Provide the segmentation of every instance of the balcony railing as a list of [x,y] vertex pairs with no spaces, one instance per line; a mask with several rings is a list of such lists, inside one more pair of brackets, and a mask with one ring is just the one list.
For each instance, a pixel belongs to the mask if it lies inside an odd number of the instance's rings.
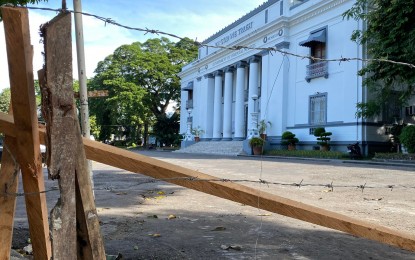
[[309,81],[314,78],[323,77],[328,78],[328,62],[326,61],[322,61],[307,65],[306,70],[307,68],[306,77],[307,82],[311,82]]
[[186,109],[192,109],[193,107],[193,99],[189,99],[191,100],[187,100],[186,103]]

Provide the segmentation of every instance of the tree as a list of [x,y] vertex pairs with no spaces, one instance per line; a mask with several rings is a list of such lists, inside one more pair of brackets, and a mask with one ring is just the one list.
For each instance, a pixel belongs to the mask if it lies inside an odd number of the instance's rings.
[[[129,45],[123,45],[116,49],[113,54],[109,56],[103,61],[99,62],[93,82],[89,87],[91,89],[108,89],[110,93],[109,98],[104,101],[100,100],[91,101],[91,114],[96,114],[98,123],[115,124],[121,118],[125,118],[125,127],[133,121],[137,123],[133,126],[144,127],[144,135],[147,136],[149,126],[159,118],[165,116],[167,108],[171,102],[180,102],[180,80],[177,75],[180,71],[182,67],[195,58],[197,54],[197,47],[190,39],[184,39],[176,43],[172,42],[166,38],[159,39],[150,39],[143,43],[139,42],[135,42]],[[132,121],[130,117],[136,117]]]
[[0,111],[6,113],[8,113],[10,104],[11,93],[10,88],[4,88],[0,94]]
[[[413,0],[397,0],[393,1],[383,0],[357,0],[353,7],[342,15],[346,18],[364,21],[367,26],[366,30],[355,30],[352,35],[351,39],[362,45],[366,46],[368,58],[385,59],[401,62],[410,63],[415,63],[415,48],[413,48],[415,40],[415,6]],[[408,66],[399,65],[386,62],[371,62],[359,72],[359,76],[366,76],[363,83],[373,96],[370,100],[357,104],[358,111],[356,116],[366,118],[379,114],[385,104],[402,106],[406,104],[414,94],[415,80],[415,69]]]
[[179,122],[180,116],[178,113],[174,113],[170,116],[164,114],[158,117],[156,122],[153,127],[153,131],[155,135],[161,144],[163,144],[167,146],[174,145],[178,145],[182,136],[179,134],[180,124]]

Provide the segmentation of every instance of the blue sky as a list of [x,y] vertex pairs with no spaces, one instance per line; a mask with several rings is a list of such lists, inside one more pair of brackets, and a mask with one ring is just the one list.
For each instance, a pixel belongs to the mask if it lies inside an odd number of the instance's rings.
[[[82,3],[84,12],[91,13],[114,20],[119,23],[134,27],[154,29],[175,34],[182,37],[187,37],[201,41],[205,39],[263,3],[266,0],[157,0],[120,0],[116,1],[102,0],[84,0]],[[160,36],[131,31],[110,25],[96,19],[83,16],[86,59],[86,71],[88,78],[92,77],[97,64],[122,44],[129,44],[136,41],[144,41],[149,38],[154,38]],[[30,10],[29,14],[31,31],[31,41],[34,46],[35,55],[34,60],[34,71],[40,70],[43,62],[41,54],[43,47],[39,42],[38,29],[41,24],[46,22],[54,16],[55,12],[39,11]],[[5,45],[3,25],[0,23],[0,89],[9,87]],[[50,2],[37,5],[38,6],[53,8],[60,8],[61,1],[48,0]],[[72,10],[72,1],[67,0],[68,8]],[[74,60],[74,72],[77,68],[75,59]],[[77,79],[77,72],[73,76]],[[73,44],[74,52],[76,46]]]

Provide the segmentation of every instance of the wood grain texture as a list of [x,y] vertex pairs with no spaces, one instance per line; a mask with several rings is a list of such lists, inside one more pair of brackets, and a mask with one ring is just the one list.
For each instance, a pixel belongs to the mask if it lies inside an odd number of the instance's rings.
[[14,219],[16,204],[16,196],[6,194],[12,194],[17,193],[18,187],[18,175],[20,172],[19,166],[13,157],[12,153],[16,154],[16,139],[9,136],[5,136],[3,144],[3,149],[1,161],[0,176],[0,187],[1,191],[0,202],[0,259],[9,259],[12,245],[12,240]]
[[[180,181],[168,181],[175,184],[251,206],[297,219],[345,232],[361,237],[377,241],[411,251],[415,251],[415,235],[397,231],[378,225],[356,219],[340,214],[322,209],[241,185],[228,182],[194,182],[182,180]],[[84,145],[87,158],[99,162],[119,168],[157,178],[164,178],[185,177],[215,179],[215,177],[134,153],[108,145],[83,138]],[[11,131],[10,119],[0,112],[0,131]],[[45,131],[40,129],[40,135],[44,135]]]
[[77,140],[75,132],[75,118],[73,94],[72,61],[71,22],[71,17],[70,13],[64,13],[57,16],[41,28],[44,40],[45,56],[45,71],[39,71],[39,76],[42,92],[42,110],[45,116],[47,130],[48,172],[51,179],[58,179],[60,193],[60,197],[50,214],[50,227],[53,259],[77,259],[77,240],[75,186],[76,152],[74,144]]
[[[348,233],[387,244],[396,246],[408,250],[415,251],[415,236],[396,231],[385,227],[356,219],[340,214],[305,204],[238,184],[227,182],[218,182],[206,181],[201,182],[181,180],[172,180],[168,182],[216,196],[293,218],[301,220]],[[85,149],[88,158],[102,163],[133,172],[143,174],[157,179],[168,178],[185,177],[205,179],[218,179],[212,176],[148,157],[84,138]]]
[[5,32],[6,46],[8,59],[9,71],[15,128],[17,155],[18,162],[21,167],[23,188],[26,193],[33,193],[36,195],[25,196],[26,205],[28,217],[30,234],[33,242],[33,250],[35,259],[50,259],[51,255],[51,247],[50,243],[47,207],[45,194],[40,192],[45,190],[43,177],[41,156],[40,151],[38,126],[33,76],[33,68],[32,61],[33,53],[30,38],[28,14],[27,9],[17,8],[1,7]]

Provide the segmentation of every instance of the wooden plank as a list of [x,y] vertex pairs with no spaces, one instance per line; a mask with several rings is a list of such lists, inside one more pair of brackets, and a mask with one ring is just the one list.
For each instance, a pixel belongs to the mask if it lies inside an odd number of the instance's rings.
[[76,147],[77,160],[76,173],[76,188],[78,235],[78,259],[86,259],[84,260],[94,259],[99,260],[106,259],[104,244],[101,234],[98,216],[96,209],[92,187],[87,158],[85,152],[83,140],[81,133],[78,117],[75,116],[75,134],[78,138],[74,144]]
[[[415,235],[397,231],[378,225],[356,219],[340,214],[295,201],[237,184],[228,182],[218,182],[208,181],[200,182],[181,180],[170,180],[169,182],[185,187],[262,209],[322,226],[334,229],[408,250],[415,251]],[[178,177],[208,179],[218,179],[212,176],[157,160],[108,145],[83,138],[87,158],[99,162],[119,168],[157,178],[174,178]],[[12,129],[10,125],[10,118],[5,114],[0,113],[0,132]],[[45,131],[40,130],[40,134],[43,135]]]
[[[205,181],[201,182],[182,180],[169,180],[168,182],[216,196],[254,207],[322,226],[334,229],[355,235],[399,247],[408,250],[415,251],[415,236],[401,232],[396,231],[379,225],[373,224],[333,212],[288,199],[248,187],[242,185],[229,182],[223,182]],[[84,138],[84,143],[87,156],[89,159],[129,171],[146,175],[157,179],[174,178],[185,178],[218,179],[212,176],[148,157]]]
[[74,129],[76,116],[73,102],[72,53],[71,30],[71,13],[62,13],[40,28],[43,35],[45,51],[45,70],[38,73],[42,90],[42,109],[46,123],[47,131],[48,171],[51,179],[58,179],[60,191],[60,197],[50,214],[50,227],[52,246],[52,254],[54,259],[77,259],[77,238],[75,186],[76,153],[74,144],[77,140]]
[[18,174],[20,170],[19,166],[15,160],[13,153],[16,154],[16,139],[9,136],[5,136],[3,144],[3,149],[1,161],[0,176],[0,187],[1,191],[0,202],[0,259],[9,259],[12,243],[12,239],[14,219],[16,203],[16,196],[7,194],[12,194],[17,193],[18,187]]
[[1,7],[3,19],[9,68],[9,73],[15,125],[15,129],[17,144],[17,156],[18,162],[21,167],[23,187],[25,193],[33,193],[33,195],[25,196],[26,205],[29,224],[29,229],[32,241],[34,255],[35,259],[50,259],[51,255],[51,248],[49,236],[47,207],[45,193],[39,193],[45,190],[43,176],[42,165],[39,142],[39,136],[33,77],[32,54],[32,47],[30,44],[30,38],[28,12],[26,9],[19,8]]
[[[88,96],[88,98],[105,97],[107,97],[109,95],[109,91],[107,90],[95,90],[93,91],[89,91],[87,92]],[[80,95],[79,92],[74,92],[74,97],[77,99],[79,99]]]

